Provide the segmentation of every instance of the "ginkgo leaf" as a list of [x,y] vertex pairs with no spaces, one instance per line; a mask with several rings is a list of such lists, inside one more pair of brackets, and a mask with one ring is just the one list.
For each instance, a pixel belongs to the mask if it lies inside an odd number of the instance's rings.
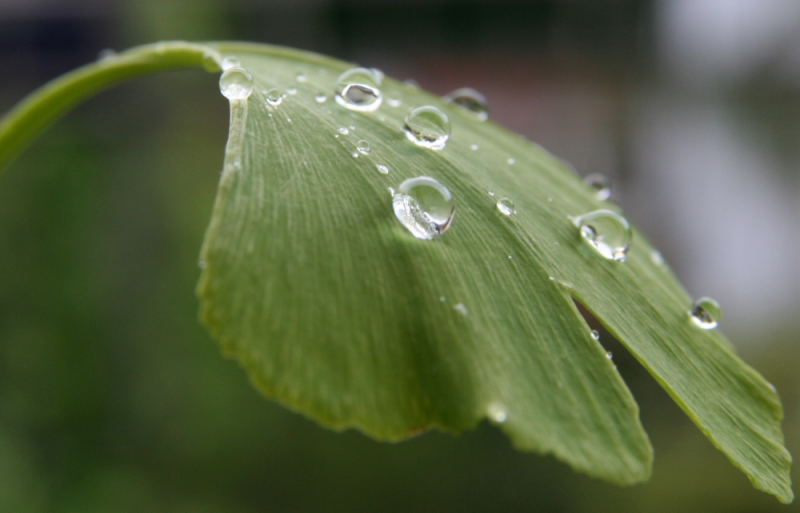
[[[653,454],[630,392],[575,304],[584,306],[633,354],[717,447],[761,489],[790,502],[789,455],[783,446],[780,401],[770,384],[738,358],[720,331],[699,327],[689,314],[693,303],[644,237],[635,231],[627,253],[629,229],[618,207],[601,199],[566,166],[539,147],[483,118],[474,101],[449,102],[367,68],[339,77],[355,66],[314,54],[273,46],[239,43],[162,43],[125,52],[60,79],[22,103],[0,126],[0,163],[64,109],[97,89],[129,76],[166,67],[203,64],[211,71],[225,70],[220,84],[231,105],[230,129],[218,194],[201,255],[202,274],[198,288],[203,322],[265,395],[334,429],[354,428],[381,440],[400,440],[432,428],[459,433],[488,418],[522,449],[552,454],[580,471],[626,485],[648,478]],[[426,190],[407,191],[408,180],[418,177]],[[428,202],[452,201],[436,213]],[[410,111],[422,107],[424,116],[409,119]],[[422,234],[408,224],[421,223]]]

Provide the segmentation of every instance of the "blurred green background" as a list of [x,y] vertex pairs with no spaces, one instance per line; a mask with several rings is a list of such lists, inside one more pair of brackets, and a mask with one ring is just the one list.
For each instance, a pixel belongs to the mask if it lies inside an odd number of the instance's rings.
[[[400,444],[380,444],[353,432],[333,433],[258,396],[236,364],[224,359],[196,319],[197,255],[213,200],[227,129],[227,102],[219,95],[215,77],[200,71],[182,71],[142,78],[99,95],[60,121],[0,176],[0,512],[388,512],[403,511],[680,512],[685,513],[798,511],[754,490],[620,347],[613,348],[619,366],[639,402],[657,453],[653,479],[645,485],[622,489],[576,474],[551,458],[515,452],[496,430],[485,425],[458,438],[432,432]],[[489,96],[493,119],[539,142],[574,165],[579,173],[602,172],[612,177],[628,216],[649,234],[693,295],[713,295],[727,308],[723,327],[744,357],[780,389],[786,410],[785,429],[791,451],[800,455],[800,386],[797,320],[800,309],[800,172],[800,4],[796,0],[538,1],[221,0],[125,1],[5,0],[0,4],[0,112],[42,82],[96,58],[99,51],[163,39],[240,39],[296,46],[375,66],[400,79],[411,78],[438,94],[463,86],[474,86]]]

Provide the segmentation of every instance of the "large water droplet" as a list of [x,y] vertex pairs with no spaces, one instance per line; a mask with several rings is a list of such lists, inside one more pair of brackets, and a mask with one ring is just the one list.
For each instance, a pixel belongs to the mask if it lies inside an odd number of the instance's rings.
[[507,421],[508,415],[506,408],[500,403],[493,402],[488,405],[487,409],[487,413],[490,420],[497,423],[503,423]]
[[713,329],[717,327],[722,316],[722,310],[718,302],[712,298],[708,297],[700,297],[693,305],[690,315],[693,322],[700,328],[708,330]]
[[496,203],[496,207],[503,215],[510,216],[516,213],[515,205],[511,199],[504,197],[499,199]]
[[232,67],[225,70],[220,76],[219,85],[221,93],[229,100],[243,100],[249,97],[253,88],[253,79],[249,72],[242,68]]
[[622,216],[610,210],[597,210],[572,219],[579,230],[581,237],[604,258],[620,262],[626,260],[629,247],[631,242],[632,232],[628,221]]
[[588,174],[584,179],[585,183],[595,190],[596,199],[603,201],[608,199],[611,194],[611,187],[610,180],[605,175],[598,173]]
[[450,135],[450,123],[446,114],[436,107],[432,106],[423,106],[411,110],[405,117],[404,131],[408,139],[414,143],[420,146],[436,150],[440,150],[444,148]]
[[426,176],[419,176],[404,181],[393,196],[393,209],[398,221],[416,237],[420,239],[432,239],[441,235],[452,225],[455,209],[454,202],[451,192],[443,185],[433,178]]
[[359,68],[353,68],[346,71],[339,76],[336,89],[336,102],[341,105],[351,110],[366,111],[374,111],[380,106],[383,96],[379,87],[382,80],[382,74],[373,69]]
[[457,105],[475,115],[479,120],[484,121],[488,118],[488,104],[485,96],[476,90],[471,88],[459,88],[446,95],[445,100]]

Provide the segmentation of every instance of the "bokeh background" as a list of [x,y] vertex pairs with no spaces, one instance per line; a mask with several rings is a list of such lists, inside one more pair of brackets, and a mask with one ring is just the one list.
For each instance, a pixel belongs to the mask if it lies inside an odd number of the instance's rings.
[[[652,482],[622,489],[576,474],[551,458],[515,452],[497,431],[487,425],[457,438],[433,432],[396,445],[376,443],[354,432],[333,433],[258,396],[236,364],[224,359],[196,319],[197,254],[215,191],[227,128],[227,102],[219,95],[215,77],[200,71],[180,71],[142,78],[100,94],[54,126],[0,176],[0,512],[392,512],[407,511],[676,512],[782,512],[799,511],[754,490],[620,347],[615,359],[637,397],[657,454]],[[535,140],[574,165],[580,174],[602,172],[614,180],[616,198],[661,250],[693,295],[712,295],[725,307],[724,328],[743,356],[779,388],[786,408],[785,429],[791,451],[800,455],[800,350],[797,337],[800,295],[800,2],[789,0],[578,1],[574,0],[269,0],[119,0],[1,0],[0,5],[0,112],[45,81],[98,57],[98,52],[161,39],[242,39],[295,46],[374,66],[399,79],[414,78],[425,88],[441,94],[460,86],[473,86],[488,95],[494,120]]]

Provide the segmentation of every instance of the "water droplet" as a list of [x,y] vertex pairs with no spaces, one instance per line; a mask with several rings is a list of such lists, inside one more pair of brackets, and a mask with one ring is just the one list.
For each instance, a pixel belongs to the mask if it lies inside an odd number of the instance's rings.
[[418,89],[420,86],[419,82],[414,79],[409,78],[404,80],[404,84],[411,88]]
[[512,157],[508,157],[506,161],[508,165],[514,165],[516,162],[516,160]]
[[382,101],[383,97],[379,87],[382,80],[382,74],[377,74],[375,69],[357,68],[353,68],[346,71],[339,76],[337,83],[335,99],[337,103],[351,110],[364,111],[373,111],[379,108]]
[[449,228],[452,223],[455,211],[454,201],[451,192],[443,185],[433,178],[426,176],[420,176],[405,180],[399,187],[393,198],[393,209],[397,218],[406,229],[419,239],[432,239],[441,235]]
[[348,135],[349,133],[349,129],[346,127],[339,127],[338,130],[339,134],[344,135]]
[[359,158],[359,154],[360,155],[357,151],[351,154],[353,158]]
[[700,297],[693,305],[690,315],[693,322],[699,327],[703,329],[710,330],[717,327],[722,316],[722,310],[718,302],[712,298],[708,297]]
[[326,102],[327,101],[327,97],[325,94],[321,93],[317,93],[315,96],[315,100],[316,102],[321,104]]
[[277,106],[281,104],[284,98],[284,94],[276,88],[275,88],[264,91],[264,92],[268,105],[273,106]]
[[588,174],[584,179],[585,183],[595,190],[596,199],[603,201],[608,199],[611,194],[611,185],[609,180],[606,176],[599,173]]
[[100,61],[104,61],[113,58],[117,56],[117,52],[114,49],[110,48],[106,48],[101,50],[98,54],[98,60]]
[[297,89],[295,88],[290,88],[285,92],[289,95],[294,95],[297,93]]
[[600,334],[598,330],[592,330],[591,333],[592,338],[593,338],[596,340],[600,340]]
[[479,145],[474,143],[470,145],[470,150],[475,151],[477,151],[479,149]]
[[393,198],[396,192],[394,188],[392,187],[387,187],[387,189],[390,194]]
[[402,105],[402,104],[401,100],[397,99],[387,99],[387,102],[389,106],[396,108]]
[[663,256],[660,252],[656,250],[652,250],[650,254],[651,260],[655,265],[659,266],[663,266],[665,263],[663,257]]
[[450,122],[446,115],[439,108],[432,106],[423,106],[411,110],[405,117],[404,131],[408,139],[419,146],[436,150],[440,150],[444,148],[450,135]]
[[507,421],[508,416],[506,408],[500,403],[493,402],[488,405],[487,409],[487,413],[490,420],[497,423],[503,423]]
[[368,141],[362,139],[357,142],[356,148],[358,152],[364,155],[365,155],[369,154],[371,149]]
[[607,259],[621,262],[626,260],[629,247],[631,242],[632,232],[628,221],[623,217],[615,212],[608,210],[597,210],[572,219],[578,228],[581,236],[586,242],[602,256]]
[[610,351],[606,351],[606,358],[609,360],[613,360],[613,353]]
[[488,118],[488,104],[485,96],[476,90],[471,88],[459,88],[446,95],[445,100],[461,107],[476,116],[479,120],[484,121]]
[[499,199],[496,203],[496,208],[503,214],[507,216],[515,215],[516,211],[515,206],[512,200],[506,197],[504,197]]
[[295,78],[297,82],[303,83],[307,82],[307,78],[303,73],[298,73]]
[[457,311],[462,315],[467,317],[469,313],[467,307],[462,303],[458,303],[452,306]]
[[241,68],[232,67],[225,70],[221,75],[219,81],[220,92],[229,100],[243,100],[249,97],[253,88],[253,78],[247,71]]
[[228,70],[228,69],[240,67],[240,62],[238,58],[229,56],[227,56],[222,59],[222,64],[221,66],[223,70]]
[[446,297],[444,296],[440,296],[439,299],[440,302],[446,302]]
[[376,167],[379,173],[384,174],[384,175],[389,174],[390,170],[391,169],[387,166],[383,164],[377,164]]

